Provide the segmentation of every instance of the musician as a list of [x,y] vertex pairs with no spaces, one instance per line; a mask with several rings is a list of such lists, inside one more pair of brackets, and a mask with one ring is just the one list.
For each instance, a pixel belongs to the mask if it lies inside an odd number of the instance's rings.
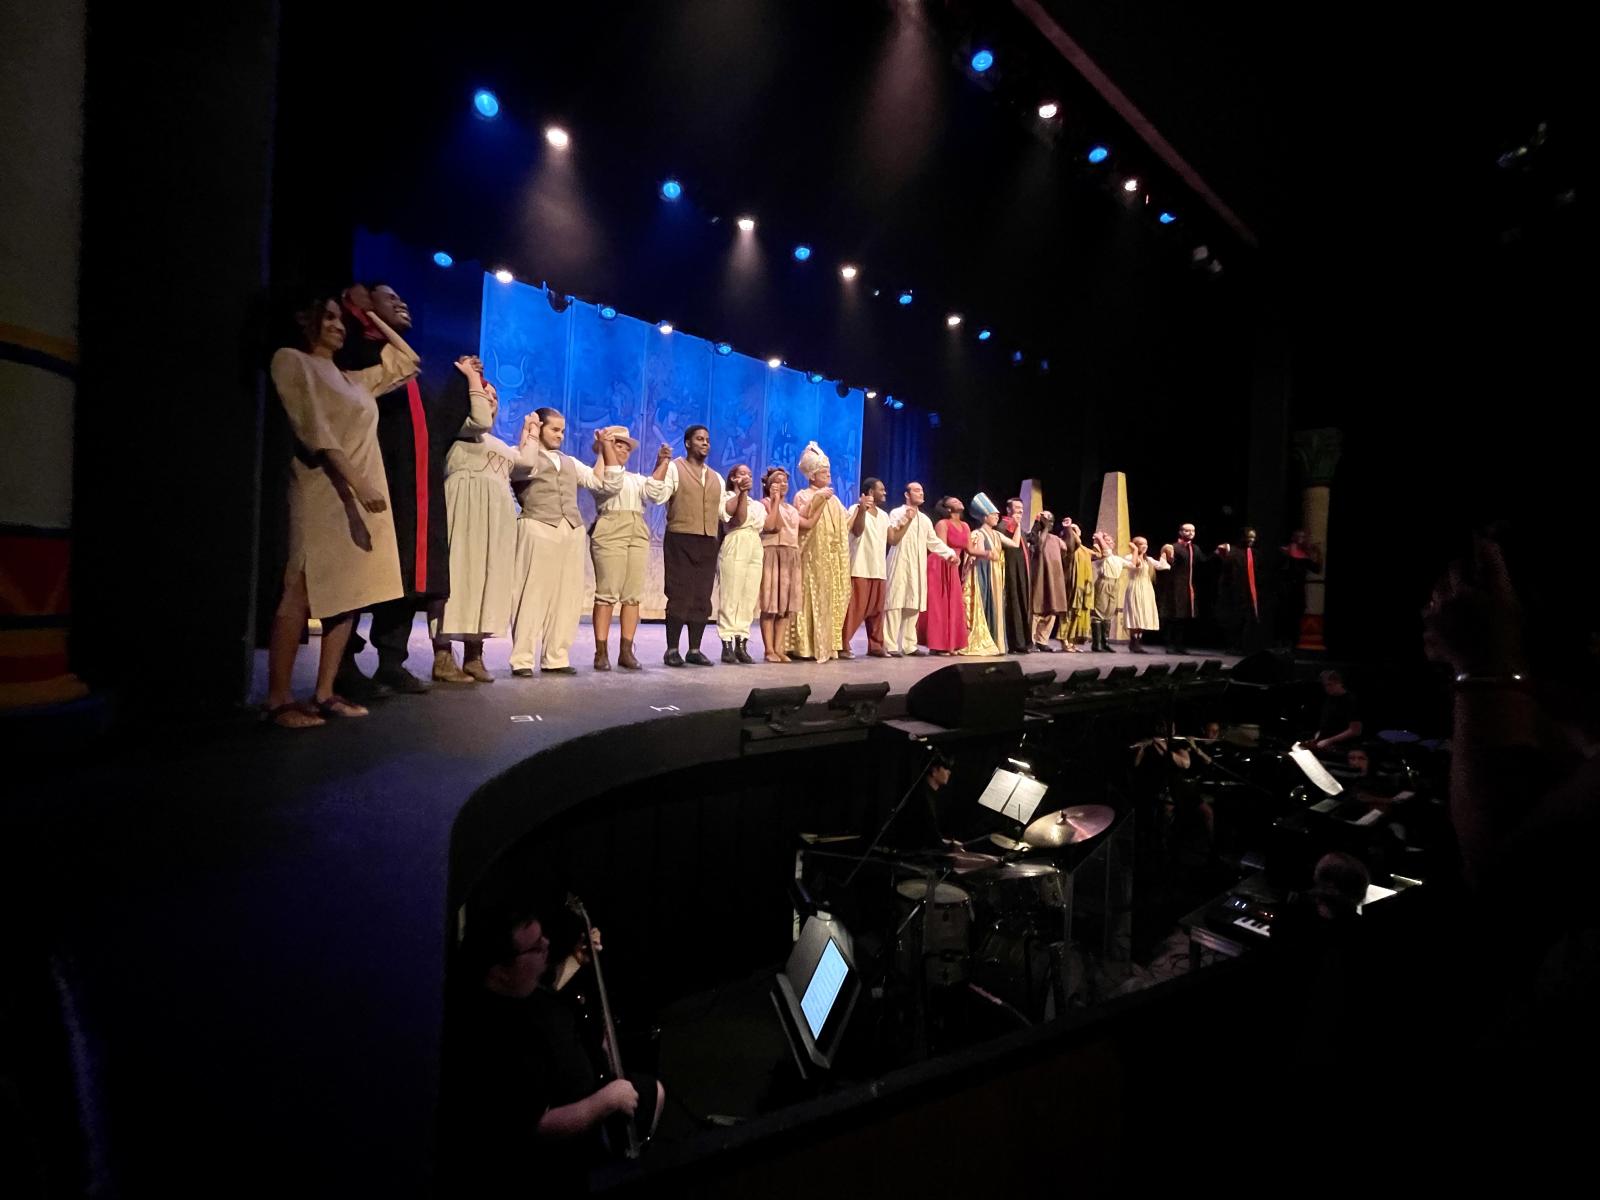
[[551,959],[545,917],[524,910],[508,914],[469,913],[466,936],[460,949],[445,1036],[441,1152],[447,1194],[478,1195],[504,1186],[527,1192],[579,1188],[586,1170],[605,1156],[602,1128],[613,1118],[630,1119],[642,1140],[652,1134],[664,1104],[664,1088],[647,1074],[603,1083],[580,1037],[575,1008],[546,984]]
[[903,849],[922,849],[939,848],[957,844],[944,834],[953,824],[950,795],[946,790],[953,771],[954,761],[943,753],[935,750],[935,756],[913,795],[895,819],[886,840],[891,844]]
[[1362,735],[1363,727],[1356,698],[1345,688],[1340,673],[1335,670],[1324,670],[1320,677],[1325,697],[1315,735],[1301,743],[1303,747],[1318,753],[1344,747],[1345,743],[1358,742]]

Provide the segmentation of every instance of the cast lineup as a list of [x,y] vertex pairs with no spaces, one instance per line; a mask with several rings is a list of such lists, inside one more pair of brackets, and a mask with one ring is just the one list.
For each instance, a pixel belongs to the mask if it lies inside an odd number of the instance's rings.
[[[268,719],[290,728],[366,713],[360,701],[385,691],[427,691],[404,666],[414,615],[426,611],[434,647],[433,680],[448,683],[490,682],[483,641],[510,634],[512,675],[570,675],[589,558],[594,570],[594,671],[642,670],[635,648],[651,541],[644,508],[665,507],[662,549],[668,667],[710,667],[704,631],[715,623],[722,664],[751,664],[750,636],[759,621],[762,657],[769,664],[853,658],[852,639],[865,626],[868,657],[1109,651],[1119,612],[1136,654],[1147,634],[1168,626],[1170,649],[1184,651],[1199,608],[1199,569],[1215,556],[1224,570],[1219,598],[1241,647],[1291,564],[1321,561],[1300,534],[1267,565],[1251,531],[1240,545],[1202,551],[1189,524],[1155,554],[1142,536],[1120,554],[1111,536],[1043,511],[1029,524],[1020,498],[998,507],[986,494],[929,502],[921,482],[904,482],[892,508],[886,482],[868,476],[848,509],[837,496],[826,450],[812,441],[793,464],[736,464],[725,477],[708,464],[711,438],[705,425],[690,425],[679,448],[660,444],[649,475],[626,469],[639,444],[624,425],[594,429],[574,457],[564,414],[546,406],[526,415],[515,446],[493,435],[499,400],[476,355],[464,355],[445,368],[425,367],[403,337],[412,327],[411,311],[390,286],[376,283],[315,300],[296,313],[298,337],[273,357],[271,374],[297,444],[289,481],[289,558],[269,656]],[[322,620],[323,640],[316,693],[308,706],[289,695],[290,670],[307,615]],[[379,667],[370,680],[356,669],[355,619],[368,610]],[[593,496],[596,517],[586,529],[578,503],[580,488]]]

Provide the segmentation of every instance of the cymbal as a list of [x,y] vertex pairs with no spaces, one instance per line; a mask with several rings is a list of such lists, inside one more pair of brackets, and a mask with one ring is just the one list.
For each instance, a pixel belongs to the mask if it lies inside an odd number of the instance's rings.
[[1024,831],[1022,840],[1035,849],[1048,849],[1086,842],[1109,828],[1115,817],[1114,809],[1101,805],[1083,805],[1064,809],[1035,819]]
[[963,850],[952,850],[947,853],[935,855],[936,859],[941,860],[953,868],[954,873],[959,875],[1000,866],[1001,861],[997,856]]
[[972,879],[974,883],[991,882],[1002,880],[1030,878],[1057,873],[1057,867],[1052,862],[1036,860],[1025,860],[1008,863],[973,874]]
[[1000,848],[1007,851],[1028,850],[1027,844],[1009,837],[1001,833],[990,833],[987,838],[991,843]]

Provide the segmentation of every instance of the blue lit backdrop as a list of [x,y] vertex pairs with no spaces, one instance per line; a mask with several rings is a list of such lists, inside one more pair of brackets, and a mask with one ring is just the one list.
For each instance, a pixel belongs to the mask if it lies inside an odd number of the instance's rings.
[[[575,300],[561,313],[553,311],[542,289],[520,283],[502,284],[489,274],[482,275],[480,354],[502,400],[495,433],[514,443],[526,413],[542,405],[557,408],[567,419],[566,451],[582,458],[589,454],[595,428],[624,423],[641,444],[628,469],[649,474],[662,441],[681,455],[684,431],[692,424],[706,424],[712,437],[711,465],[724,475],[736,464],[747,463],[758,477],[769,464],[789,469],[795,491],[804,486],[795,469],[805,444],[814,438],[830,457],[835,490],[847,506],[855,500],[860,477],[864,397],[858,388],[839,398],[834,381],[809,382],[806,373],[736,353],[718,355],[712,342],[680,332],[664,335],[652,324],[620,313],[612,320],[601,319],[597,306]],[[648,614],[661,608],[659,553],[652,553],[644,608]],[[645,511],[657,547],[664,530],[665,510],[653,505]]]

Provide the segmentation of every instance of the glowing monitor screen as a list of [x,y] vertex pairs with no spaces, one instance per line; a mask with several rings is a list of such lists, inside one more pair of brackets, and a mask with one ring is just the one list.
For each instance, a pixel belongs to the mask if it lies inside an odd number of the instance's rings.
[[830,938],[821,956],[801,1001],[801,1007],[814,1039],[819,1038],[848,973],[849,969],[835,942]]

